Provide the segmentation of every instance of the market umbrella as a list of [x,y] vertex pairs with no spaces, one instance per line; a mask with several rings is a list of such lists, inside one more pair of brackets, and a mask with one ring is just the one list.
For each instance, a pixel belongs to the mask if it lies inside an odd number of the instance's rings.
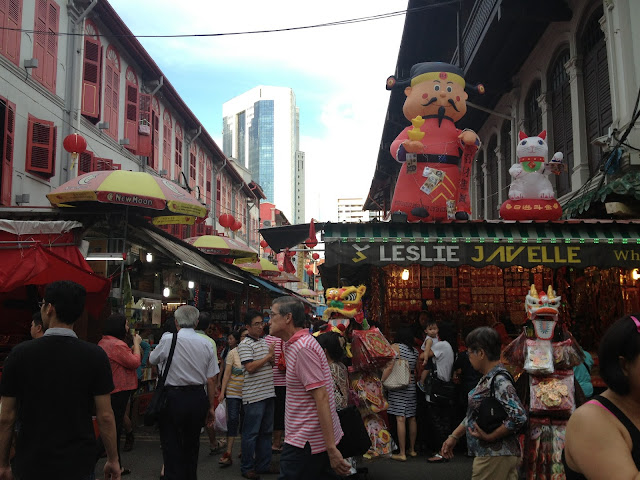
[[318,293],[308,288],[304,288],[296,291],[297,294],[306,297],[317,297]]
[[258,258],[258,252],[250,247],[228,237],[224,237],[215,235],[202,235],[202,236],[186,238],[184,241],[194,246],[204,253],[212,255],[218,255],[242,259],[246,259],[240,263],[256,262]]
[[260,258],[258,262],[239,262],[238,260],[234,261],[234,265],[252,274],[267,277],[272,277],[277,276],[281,273],[276,266],[264,258]]
[[282,271],[277,277],[269,278],[272,282],[281,284],[286,283],[295,283],[302,282],[302,280],[297,276],[293,274]]
[[182,223],[193,224],[195,217],[203,218],[207,216],[207,209],[196,199],[185,190],[170,180],[144,172],[134,172],[118,170],[92,172],[81,175],[65,183],[46,195],[52,205],[60,207],[79,207],[96,208],[96,204],[103,206],[123,205],[140,211],[144,214],[154,217],[163,217],[153,222],[157,224]]

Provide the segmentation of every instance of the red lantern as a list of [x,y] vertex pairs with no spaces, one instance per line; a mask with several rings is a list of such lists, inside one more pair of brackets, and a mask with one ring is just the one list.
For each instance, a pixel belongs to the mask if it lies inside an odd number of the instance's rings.
[[314,260],[318,260],[320,256],[319,254],[314,252],[312,255],[312,257]]
[[304,241],[305,245],[310,249],[312,249],[316,247],[318,243],[316,238],[314,236],[313,238],[309,238]]
[[227,214],[224,214],[220,215],[218,220],[219,220],[220,225],[225,228],[229,228],[233,226],[236,220],[235,219],[233,215]]
[[310,277],[314,275],[314,273],[313,269],[307,269],[306,271],[308,275],[309,277],[310,275]]
[[230,228],[233,232],[240,230],[243,226],[243,225],[240,221],[236,220],[235,221],[231,227]]
[[260,245],[263,249],[268,247],[268,243],[265,239],[261,240]]
[[74,166],[79,154],[85,152],[87,147],[87,143],[84,137],[76,133],[74,133],[67,136],[63,141],[63,147],[67,152],[71,153],[72,161],[72,169]]

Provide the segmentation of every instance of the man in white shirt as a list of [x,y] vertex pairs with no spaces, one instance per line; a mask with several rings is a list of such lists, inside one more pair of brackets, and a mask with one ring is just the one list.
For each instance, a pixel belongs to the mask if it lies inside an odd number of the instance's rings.
[[[214,401],[219,369],[216,355],[210,342],[198,334],[194,330],[198,323],[199,313],[197,308],[185,305],[178,308],[175,313],[175,319],[178,330],[176,346],[166,379],[167,401],[160,415],[159,424],[166,479],[197,479],[196,475],[199,447],[200,431],[208,414],[214,417]],[[149,362],[156,365],[160,363],[166,364],[169,354],[173,335],[165,334],[150,355]]]

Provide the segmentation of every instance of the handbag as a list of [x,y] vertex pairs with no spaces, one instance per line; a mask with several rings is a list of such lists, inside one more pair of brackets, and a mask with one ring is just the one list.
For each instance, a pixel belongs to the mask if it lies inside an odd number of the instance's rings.
[[337,412],[342,430],[344,434],[337,446],[344,458],[363,455],[371,448],[371,440],[365,426],[362,418],[357,407],[351,405]]
[[425,381],[425,396],[428,402],[443,406],[452,406],[456,397],[456,386],[452,381],[446,382],[440,379],[437,375],[437,370],[433,369],[427,377]]
[[410,370],[408,361],[406,359],[396,358],[392,369],[388,377],[383,381],[383,386],[389,390],[396,390],[405,388],[409,385],[410,379]]
[[515,387],[513,379],[509,373],[505,371],[500,371],[495,374],[490,383],[490,396],[483,399],[478,408],[478,412],[476,420],[476,424],[486,433],[490,433],[497,429],[501,425],[507,417],[507,414],[499,400],[495,398],[495,391],[494,382],[497,376],[502,375],[508,378]]
[[144,426],[153,426],[158,420],[161,411],[166,404],[166,393],[165,384],[169,369],[171,364],[177,341],[177,331],[173,336],[169,354],[162,376],[159,378],[155,389],[151,399],[145,411],[144,418]]
[[280,350],[279,359],[278,357],[277,367],[279,371],[285,372],[286,370],[286,363],[284,354],[282,346],[284,342],[280,341],[279,344]]

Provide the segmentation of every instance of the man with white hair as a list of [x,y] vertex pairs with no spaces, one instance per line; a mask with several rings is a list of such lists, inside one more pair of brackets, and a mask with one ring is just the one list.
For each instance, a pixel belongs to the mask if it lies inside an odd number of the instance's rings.
[[[167,401],[160,415],[159,424],[165,471],[164,478],[168,480],[183,479],[193,480],[197,478],[196,474],[199,448],[200,431],[208,414],[214,417],[215,388],[219,371],[217,357],[210,342],[195,332],[199,317],[199,310],[192,306],[185,305],[178,308],[175,313],[175,320],[178,331],[175,349],[166,379]],[[149,362],[156,365],[160,363],[166,364],[170,352],[173,335],[166,333],[149,357]]]

